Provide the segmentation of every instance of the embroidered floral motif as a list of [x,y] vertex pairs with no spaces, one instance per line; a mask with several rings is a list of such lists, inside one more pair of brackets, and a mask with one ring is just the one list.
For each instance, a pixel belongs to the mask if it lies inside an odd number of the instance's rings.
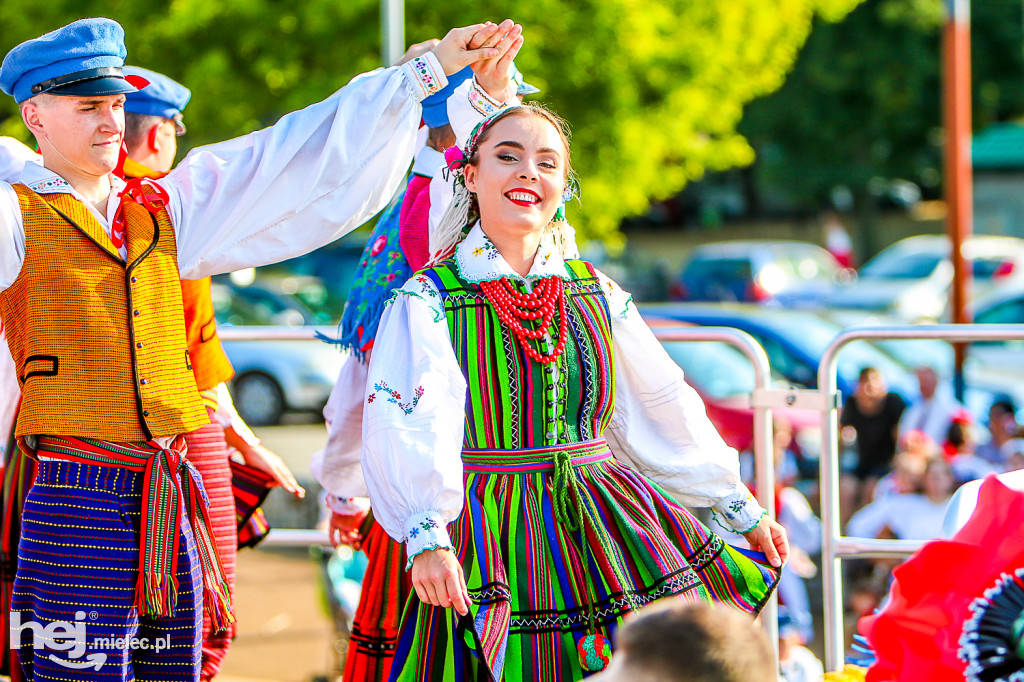
[[494,260],[500,255],[497,249],[494,245],[488,238],[484,237],[483,244],[472,251],[472,256],[477,257],[486,254],[487,260]]
[[417,78],[419,84],[424,92],[424,96],[432,95],[442,89],[440,81],[436,74],[432,65],[425,57],[417,57],[411,61],[411,66]]
[[428,519],[420,523],[420,527],[425,531],[429,531],[432,529],[438,528],[437,522],[433,519]]
[[474,83],[468,94],[468,99],[472,107],[484,117],[492,115],[504,106],[504,105],[491,97],[477,85],[474,78]]
[[387,395],[387,401],[398,406],[407,415],[412,413],[425,392],[422,386],[417,387],[414,391],[414,398],[409,402],[404,403],[399,402],[402,398],[400,393],[390,388],[385,381],[379,381],[374,384],[374,392],[369,395],[367,400],[368,404],[374,402],[377,394],[382,392]]
[[70,185],[63,179],[57,176],[52,176],[52,177],[29,184],[29,188],[36,192],[41,192],[46,190],[70,188]]
[[409,532],[408,534],[410,538],[416,538],[419,534],[419,529],[415,527],[413,527]]

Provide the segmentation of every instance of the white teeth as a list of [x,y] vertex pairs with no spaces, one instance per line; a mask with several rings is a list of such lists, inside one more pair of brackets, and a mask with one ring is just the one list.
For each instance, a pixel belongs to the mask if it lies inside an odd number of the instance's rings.
[[506,195],[512,200],[517,201],[522,201],[526,202],[535,203],[539,201],[537,197],[532,194],[524,192],[510,192]]

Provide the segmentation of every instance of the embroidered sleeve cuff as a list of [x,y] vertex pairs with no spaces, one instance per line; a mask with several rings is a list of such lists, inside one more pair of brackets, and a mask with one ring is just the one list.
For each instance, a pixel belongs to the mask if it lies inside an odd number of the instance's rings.
[[342,515],[355,515],[364,513],[370,509],[370,503],[368,498],[361,497],[345,498],[338,497],[332,494],[328,494],[326,498],[326,502],[329,508],[335,513]]
[[509,105],[516,104],[519,102],[511,100],[500,101],[490,96],[477,82],[474,75],[468,95],[469,101],[474,110],[478,112],[481,116],[486,117]]
[[411,569],[414,557],[427,550],[438,549],[454,549],[441,514],[434,511],[429,511],[416,514],[410,517],[405,524],[406,546],[408,562],[405,570]]
[[751,493],[743,486],[741,489],[714,504],[713,515],[717,523],[725,529],[742,534],[746,533],[753,529],[767,513],[758,503]]
[[420,101],[444,88],[447,84],[447,79],[437,59],[431,51],[419,57],[415,58],[401,66],[415,94],[415,98]]

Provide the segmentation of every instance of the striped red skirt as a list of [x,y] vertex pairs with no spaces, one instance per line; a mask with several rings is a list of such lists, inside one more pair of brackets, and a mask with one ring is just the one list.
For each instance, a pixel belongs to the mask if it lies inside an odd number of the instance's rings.
[[353,623],[350,644],[343,679],[347,682],[383,682],[389,678],[404,608],[411,590],[410,573],[405,570],[406,556],[404,544],[395,542],[369,514],[362,528],[363,550],[369,559],[361,588],[360,599]]

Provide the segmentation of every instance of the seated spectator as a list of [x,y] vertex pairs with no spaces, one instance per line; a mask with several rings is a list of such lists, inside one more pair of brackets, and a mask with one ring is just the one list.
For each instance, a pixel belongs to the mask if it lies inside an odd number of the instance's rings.
[[968,415],[959,415],[951,424],[948,431],[948,436],[944,449],[944,454],[949,462],[954,476],[958,484],[979,479],[996,472],[995,468],[988,462],[975,454],[975,443],[971,433],[971,424]]
[[893,537],[900,539],[930,540],[941,536],[945,507],[955,488],[955,481],[949,464],[940,457],[928,462],[922,481],[920,492],[908,493],[886,497],[872,503],[856,513],[848,523],[847,532],[849,536],[870,538]]
[[[773,421],[773,448],[775,467],[775,477],[777,485],[789,486],[793,485],[799,477],[798,457],[791,449],[793,438],[793,430],[791,422],[783,416],[774,416]],[[752,486],[756,483],[753,451],[747,450],[740,455],[740,468],[741,478],[748,487]]]
[[875,488],[873,502],[887,497],[920,491],[922,479],[928,462],[932,458],[914,451],[902,451],[896,455],[893,461],[893,470],[879,481]]
[[1014,438],[1003,445],[1003,455],[1006,463],[1004,468],[1006,472],[1024,470],[1024,439],[1020,438]]
[[899,433],[902,434],[910,430],[918,430],[924,432],[936,443],[944,442],[950,424],[958,413],[965,407],[954,399],[949,386],[941,385],[937,372],[932,367],[922,366],[916,370],[921,395],[903,413],[899,423]]
[[976,448],[976,454],[997,468],[1003,468],[1006,462],[1003,451],[1004,445],[1015,437],[1019,427],[1016,421],[1016,406],[1010,397],[1002,396],[995,400],[989,410],[987,430],[989,434],[989,440],[981,444]]
[[644,608],[620,627],[616,639],[617,649],[608,668],[603,672],[588,679],[601,682],[739,682],[777,680],[767,639],[749,616],[719,604],[688,603],[671,597]]
[[806,641],[802,635],[800,629],[790,616],[790,612],[786,606],[778,606],[778,621],[780,680],[784,682],[819,682],[824,674],[823,665],[811,651],[804,646]]

